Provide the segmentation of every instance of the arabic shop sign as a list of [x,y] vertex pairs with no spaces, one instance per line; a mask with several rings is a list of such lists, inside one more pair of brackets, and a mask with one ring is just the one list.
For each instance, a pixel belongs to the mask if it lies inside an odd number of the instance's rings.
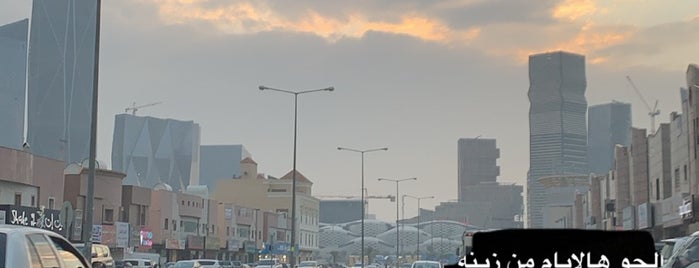
[[4,214],[4,220],[0,223],[38,228],[40,228],[62,234],[64,230],[63,226],[60,220],[60,211],[56,210],[41,208],[19,206],[7,205],[0,205],[0,214]]
[[[567,262],[560,262],[559,259],[565,259],[565,257],[559,258],[558,253],[554,253],[553,260],[552,262],[549,258],[544,259],[538,266],[536,261],[532,258],[530,258],[525,262],[518,260],[513,261],[517,263],[519,268],[536,268],[541,267],[546,268],[557,267],[562,268],[579,267],[583,267],[586,262],[588,268],[601,268],[620,267],[609,260],[606,255],[601,255],[596,263],[590,259],[594,259],[589,252],[587,254],[580,252],[581,253],[573,254],[567,258]],[[632,261],[625,257],[621,262],[621,267],[626,268],[658,268],[663,266],[663,257],[657,253],[654,253],[654,263],[647,263],[637,257]],[[475,263],[468,263],[469,260],[465,257],[464,257],[459,260],[458,265],[460,267],[471,268],[490,268],[490,258],[486,259],[484,264],[479,264],[477,259],[471,260]],[[496,260],[496,264],[500,264],[500,260]],[[577,264],[578,265],[571,265],[571,261]],[[497,256],[495,253],[493,256]],[[513,256],[517,256],[515,253]]]

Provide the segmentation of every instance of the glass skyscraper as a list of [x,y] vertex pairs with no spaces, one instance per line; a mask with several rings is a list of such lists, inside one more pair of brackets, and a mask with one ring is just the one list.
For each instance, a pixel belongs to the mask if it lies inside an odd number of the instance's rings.
[[96,2],[89,0],[33,0],[28,59],[28,121],[27,140],[34,154],[55,159],[64,160],[67,164],[81,162],[89,157],[91,110],[91,103],[93,91],[96,32]]
[[136,116],[128,114],[116,114],[112,150],[112,170],[126,173],[127,177],[123,181],[123,185],[134,185],[151,188],[159,183],[165,183],[171,186],[174,191],[184,190],[188,185],[199,185],[200,126],[192,121],[184,121]]
[[530,86],[528,94],[530,102],[529,120],[530,130],[530,166],[527,182],[527,216],[529,228],[545,228],[544,207],[548,205],[548,191],[537,180],[544,176],[560,174],[578,174],[587,172],[587,132],[586,123],[587,103],[585,95],[586,87],[585,56],[559,51],[533,55],[529,56],[529,70]]
[[614,167],[614,149],[617,144],[629,147],[631,134],[631,104],[618,102],[589,106],[588,135],[588,157],[589,171],[598,175],[605,174]]
[[0,127],[0,146],[16,149],[21,149],[24,141],[24,125],[26,82],[27,51],[28,29],[28,19],[24,19],[10,24],[0,26]]

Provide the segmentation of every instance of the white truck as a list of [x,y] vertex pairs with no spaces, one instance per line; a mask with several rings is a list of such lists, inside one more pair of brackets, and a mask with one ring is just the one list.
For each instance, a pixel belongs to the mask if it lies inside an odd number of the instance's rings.
[[155,267],[164,267],[163,264],[165,260],[164,258],[161,258],[160,254],[152,253],[131,252],[133,253],[125,253],[124,255],[124,259],[145,259],[150,260],[154,268]]

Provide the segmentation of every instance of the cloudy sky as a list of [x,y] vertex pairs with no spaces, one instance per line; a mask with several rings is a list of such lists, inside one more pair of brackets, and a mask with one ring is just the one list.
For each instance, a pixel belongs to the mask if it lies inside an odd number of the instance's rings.
[[[501,181],[524,184],[528,165],[528,83],[527,55],[559,49],[587,55],[587,102],[597,104],[617,100],[633,103],[634,126],[649,128],[647,109],[626,82],[625,75],[631,76],[650,103],[657,99],[662,114],[658,121],[667,122],[671,111],[679,110],[679,87],[686,86],[685,73],[688,63],[699,63],[699,1],[693,0],[456,0],[440,1],[418,0],[371,1],[307,0],[282,1],[262,0],[117,0],[103,1],[98,158],[109,162],[114,116],[132,103],[164,102],[160,105],[144,109],[138,114],[196,121],[202,126],[202,144],[244,144],[258,162],[261,172],[280,177],[291,169],[293,122],[293,96],[256,90],[258,85],[298,90],[335,86],[336,92],[305,95],[299,98],[298,169],[315,182],[314,193],[326,195],[360,195],[360,155],[335,150],[337,146],[360,148],[389,147],[389,151],[366,155],[366,179],[369,195],[394,194],[395,185],[376,181],[378,177],[395,178],[419,177],[419,181],[402,183],[401,192],[414,195],[437,195],[439,199],[422,201],[425,208],[456,197],[456,139],[479,136],[495,138],[501,151]],[[30,16],[31,0],[0,0],[0,25]],[[395,220],[395,204],[384,200],[370,201],[369,211],[386,220]],[[406,216],[416,215],[415,201],[407,201]]]

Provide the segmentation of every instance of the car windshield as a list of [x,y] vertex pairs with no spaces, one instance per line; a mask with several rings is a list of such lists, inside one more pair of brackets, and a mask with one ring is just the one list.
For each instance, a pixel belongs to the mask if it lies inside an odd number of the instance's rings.
[[258,262],[258,266],[261,265],[274,265],[276,262],[273,260],[261,260]]
[[302,267],[309,267],[316,266],[316,262],[308,261],[303,261],[305,262],[301,262],[299,266]]
[[214,261],[197,261],[202,265],[214,265],[217,263]]

